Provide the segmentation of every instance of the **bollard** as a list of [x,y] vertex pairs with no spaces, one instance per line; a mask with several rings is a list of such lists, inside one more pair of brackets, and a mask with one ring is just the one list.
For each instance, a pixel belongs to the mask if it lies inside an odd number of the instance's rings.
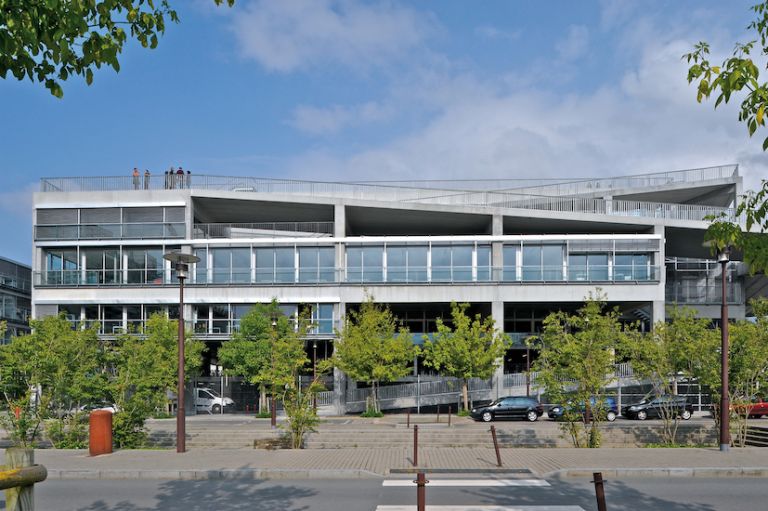
[[417,474],[417,480],[413,481],[417,484],[417,511],[426,511],[426,501],[425,486],[429,481],[426,480],[424,472],[419,471]]
[[90,456],[95,456],[112,453],[112,412],[105,410],[95,410],[90,413],[89,422],[89,452]]
[[407,414],[407,428],[410,428],[410,409],[408,409]]
[[246,402],[245,409],[246,415],[249,411],[249,406]]
[[449,405],[448,408],[448,426],[451,427],[451,405]]
[[437,411],[436,422],[439,423],[440,421],[440,407],[441,406],[437,405]]
[[413,432],[414,430],[413,455],[413,465],[414,467],[418,466],[418,425],[414,425]]
[[604,481],[602,478],[602,472],[593,473],[594,480],[592,481],[595,486],[595,491],[597,503],[598,511],[607,511],[604,489]]
[[492,437],[497,461],[497,465],[498,467],[502,467],[502,462],[499,449],[496,432],[495,426],[491,425],[490,430]]

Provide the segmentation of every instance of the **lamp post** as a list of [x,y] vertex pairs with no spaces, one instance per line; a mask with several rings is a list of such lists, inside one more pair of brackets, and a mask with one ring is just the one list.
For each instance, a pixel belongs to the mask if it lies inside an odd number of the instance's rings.
[[526,397],[530,397],[530,347],[526,344],[526,351],[525,355],[526,361]]
[[[276,409],[275,405],[276,403],[274,394],[275,390],[275,385],[273,380],[271,387],[270,400],[270,424],[273,429],[277,427],[276,418]],[[277,321],[275,316],[273,316],[271,325],[272,327],[272,344],[270,352],[271,354],[272,377],[274,378],[274,372],[275,366],[274,357],[274,353],[277,331]]]
[[176,441],[177,453],[185,453],[185,411],[184,388],[185,377],[184,362],[184,307],[183,290],[184,280],[188,275],[188,264],[200,262],[200,258],[191,254],[187,254],[175,251],[164,254],[163,258],[169,261],[175,265],[176,274],[179,281],[178,345],[178,377],[177,400],[176,429]]
[[720,428],[719,437],[720,451],[728,451],[730,443],[729,418],[730,411],[729,398],[729,343],[728,320],[728,309],[726,288],[727,276],[727,265],[730,259],[730,247],[726,247],[718,252],[718,261],[721,265],[722,290],[721,317],[721,389],[720,412]]
[[[317,342],[315,339],[313,342],[313,384],[315,383],[317,375],[316,372],[317,350]],[[312,400],[313,402],[313,408],[316,413],[317,410],[317,395],[314,391]]]

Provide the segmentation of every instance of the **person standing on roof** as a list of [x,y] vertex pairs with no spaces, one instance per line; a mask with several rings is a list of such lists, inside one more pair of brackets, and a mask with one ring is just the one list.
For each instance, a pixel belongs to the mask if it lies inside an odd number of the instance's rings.
[[132,179],[133,185],[135,190],[138,190],[140,186],[140,175],[138,169],[134,167],[132,175]]
[[150,180],[151,174],[149,170],[145,168],[144,177],[144,190],[148,190],[150,186]]
[[180,166],[176,172],[176,181],[177,187],[181,189],[184,188],[184,172],[181,166]]

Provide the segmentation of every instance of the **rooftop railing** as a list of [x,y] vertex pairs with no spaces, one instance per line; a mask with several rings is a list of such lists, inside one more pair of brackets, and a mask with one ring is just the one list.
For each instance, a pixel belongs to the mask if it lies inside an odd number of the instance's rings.
[[530,193],[535,187],[520,188],[510,187],[503,190],[480,191],[451,189],[448,182],[436,182],[446,188],[420,186],[423,182],[414,182],[408,187],[400,184],[325,182],[249,177],[235,177],[208,175],[196,175],[184,176],[183,180],[167,182],[162,175],[137,182],[131,176],[103,177],[42,178],[41,192],[77,192],[137,190],[180,190],[243,192],[294,195],[316,198],[350,199],[475,207],[585,213],[590,214],[701,221],[707,216],[718,216],[722,214],[733,220],[733,211],[729,208],[681,204],[617,200],[574,196],[598,189],[602,190],[681,183],[703,183],[737,176],[737,165],[724,166],[654,174],[562,182],[540,186],[546,193]]

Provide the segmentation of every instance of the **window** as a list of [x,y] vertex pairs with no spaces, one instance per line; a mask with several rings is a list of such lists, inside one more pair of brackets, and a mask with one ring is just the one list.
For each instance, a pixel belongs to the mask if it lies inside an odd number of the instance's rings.
[[203,248],[199,249],[195,249],[195,255],[200,259],[195,265],[195,283],[204,284],[208,282],[208,273],[207,275],[208,268],[207,253],[207,249]]
[[614,277],[616,281],[631,280],[635,280],[644,281],[650,278],[649,272],[650,254],[616,254],[614,262]]
[[484,282],[493,280],[492,269],[492,250],[490,245],[477,245],[477,281]]
[[427,264],[428,246],[424,245],[420,246],[387,246],[387,282],[427,282]]
[[93,285],[108,284],[118,284],[122,282],[121,273],[121,259],[119,249],[89,249],[84,249],[85,273],[85,283]]
[[545,281],[559,281],[563,280],[563,263],[564,245],[524,245],[522,252],[522,279],[526,281],[542,280]]
[[351,246],[347,248],[347,280],[350,282],[383,282],[383,246]]
[[250,283],[250,248],[217,248],[210,250],[212,254],[213,272],[213,283]]
[[334,247],[298,247],[299,263],[299,282],[306,283],[334,282]]
[[504,281],[513,281],[520,280],[521,276],[518,271],[517,262],[518,255],[520,252],[520,245],[504,245],[502,253],[503,259],[503,273],[502,277]]
[[45,253],[46,263],[46,268],[42,282],[44,285],[67,285],[78,284],[80,279],[80,275],[77,252],[75,249],[49,250]]
[[162,250],[154,248],[132,248],[125,250],[127,265],[127,282],[130,284],[163,284],[164,279],[163,277],[164,261],[162,257]]

